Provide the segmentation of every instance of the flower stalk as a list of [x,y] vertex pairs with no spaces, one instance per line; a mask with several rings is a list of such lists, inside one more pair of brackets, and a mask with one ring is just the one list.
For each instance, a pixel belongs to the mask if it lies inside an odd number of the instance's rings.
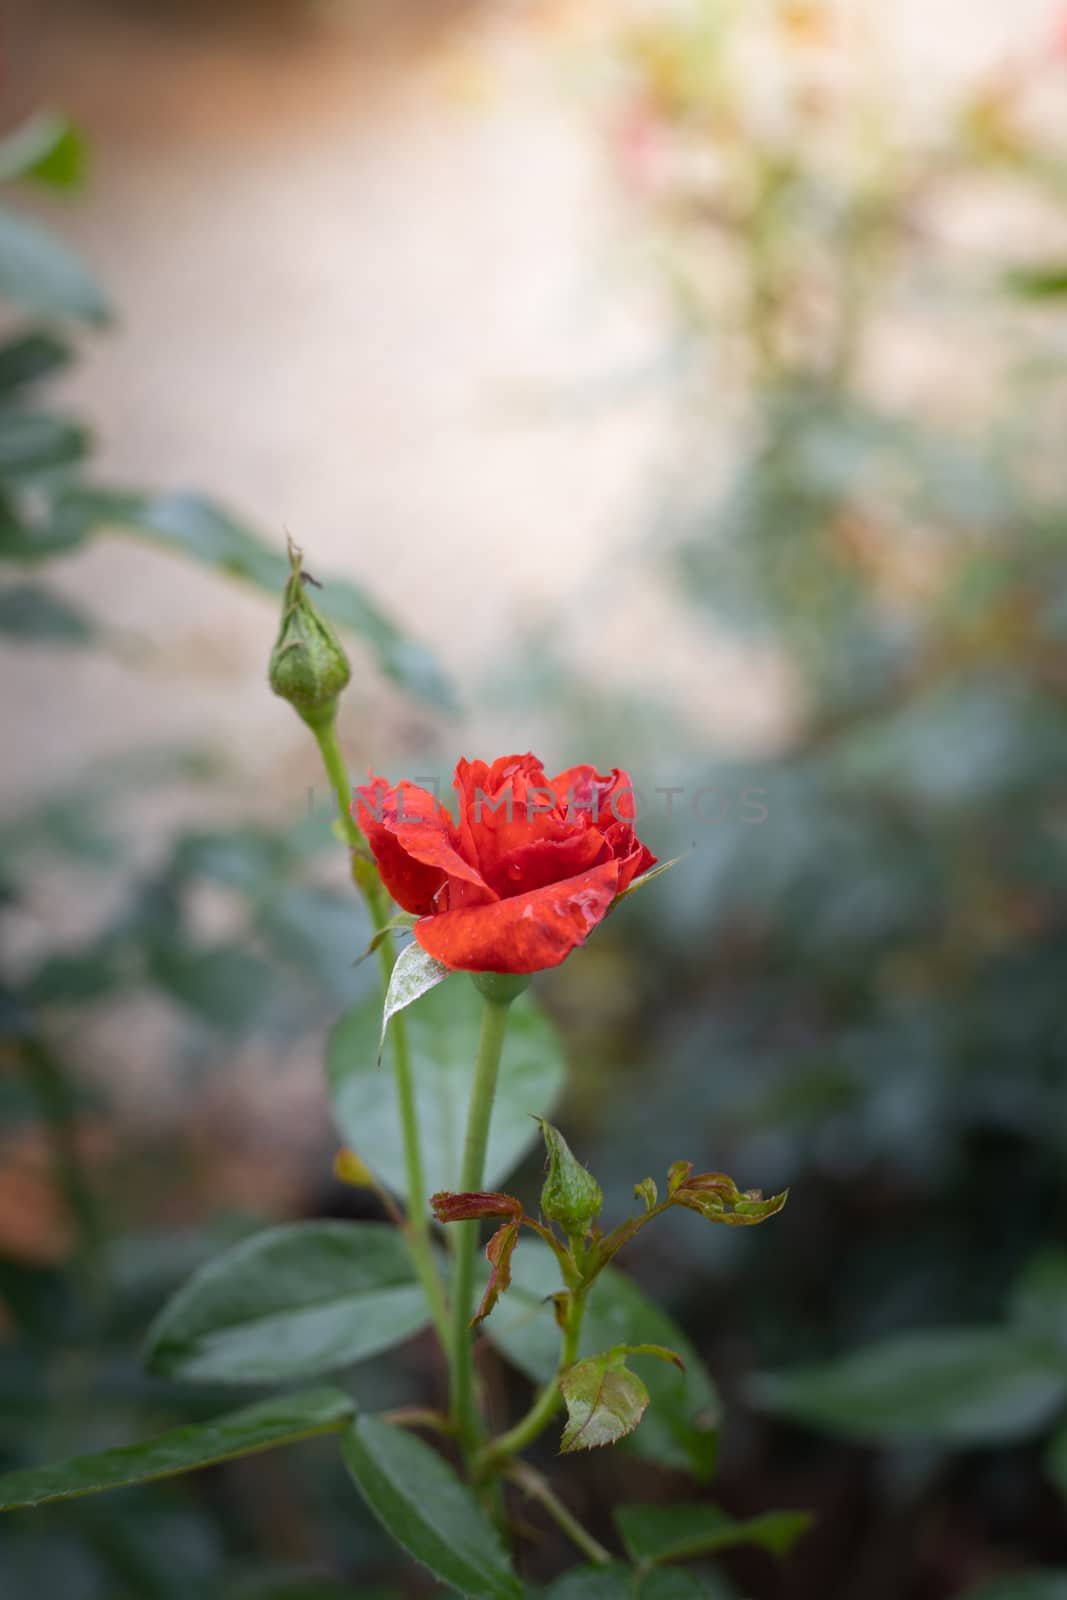
[[[482,1440],[482,1427],[475,1405],[471,1323],[473,1304],[474,1268],[479,1229],[477,1219],[456,1224],[458,1239],[454,1259],[451,1342],[451,1413],[465,1457],[472,1460]],[[459,1187],[464,1191],[478,1191],[482,1186],[490,1123],[511,998],[493,999],[487,995],[484,999],[480,1037],[466,1131]]]
[[[407,1032],[402,1014],[393,1018],[391,1031],[398,1112],[401,1123],[407,1195],[407,1215],[403,1229],[415,1271],[424,1290],[438,1337],[447,1354],[450,1348],[448,1311],[442,1284],[433,1256],[425,1205],[426,1190]],[[336,797],[339,816],[351,853],[353,879],[364,895],[375,933],[382,931],[390,917],[390,902],[367,852],[367,843],[351,815],[351,790],[333,718],[312,727],[330,784]],[[381,973],[383,992],[387,992],[396,956],[387,937],[379,943],[377,953]]]

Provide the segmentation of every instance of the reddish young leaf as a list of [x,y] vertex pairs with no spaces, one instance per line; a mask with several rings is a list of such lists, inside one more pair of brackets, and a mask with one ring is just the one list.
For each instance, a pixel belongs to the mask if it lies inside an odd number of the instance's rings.
[[472,1327],[483,1321],[493,1309],[500,1295],[509,1287],[511,1280],[511,1258],[521,1229],[521,1217],[515,1217],[497,1230],[487,1244],[485,1253],[491,1267],[491,1273],[481,1302],[471,1322]]
[[433,1195],[430,1201],[435,1217],[443,1224],[451,1222],[484,1218],[519,1218],[523,1215],[521,1202],[513,1196],[498,1192],[478,1192],[456,1193],[442,1191]]

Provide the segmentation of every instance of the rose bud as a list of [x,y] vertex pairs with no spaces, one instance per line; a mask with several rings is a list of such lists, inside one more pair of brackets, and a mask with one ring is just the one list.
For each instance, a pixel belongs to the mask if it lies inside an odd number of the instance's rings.
[[603,1199],[601,1188],[591,1173],[577,1161],[565,1140],[556,1128],[542,1119],[540,1124],[548,1155],[548,1170],[541,1196],[541,1212],[548,1220],[559,1223],[569,1238],[582,1237],[589,1232],[602,1207]]
[[334,721],[338,697],[350,680],[351,670],[347,657],[333,629],[313,604],[306,590],[307,576],[301,569],[302,552],[289,540],[289,557],[292,569],[284,591],[280,629],[270,658],[269,681],[274,692],[289,702],[312,728],[326,728]]

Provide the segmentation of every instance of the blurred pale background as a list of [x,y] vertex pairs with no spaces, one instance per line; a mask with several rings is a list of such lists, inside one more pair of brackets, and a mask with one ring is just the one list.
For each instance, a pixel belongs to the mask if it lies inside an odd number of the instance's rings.
[[[592,40],[611,8],[576,4],[236,4],[9,0],[5,97],[11,119],[43,102],[64,109],[89,132],[95,169],[87,196],[45,209],[95,265],[120,311],[116,329],[85,341],[87,358],[68,390],[99,435],[99,471],[115,482],[212,491],[280,542],[287,527],[306,547],[309,564],[355,576],[439,655],[475,717],[466,737],[522,746],[553,731],[478,716],[478,698],[522,626],[565,622],[577,664],[610,662],[614,684],[668,684],[686,715],[744,750],[773,744],[788,717],[789,690],[772,652],[745,649],[682,616],[632,549],[665,462],[664,303],[606,151]],[[64,563],[55,581],[125,636],[124,649],[81,660],[4,652],[3,748],[2,794],[9,801],[149,736],[217,739],[239,752],[243,771],[293,795],[292,758],[304,742],[262,685],[273,610],[265,598],[129,541],[105,540]],[[854,1],[837,9],[859,33],[876,16],[885,77],[918,125],[954,81],[1041,47],[1050,26],[1048,0],[901,0],[888,10]],[[350,722],[353,766],[375,754]]]

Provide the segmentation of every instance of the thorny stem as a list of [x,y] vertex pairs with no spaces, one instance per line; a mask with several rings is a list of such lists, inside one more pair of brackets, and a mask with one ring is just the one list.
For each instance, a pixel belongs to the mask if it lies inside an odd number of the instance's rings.
[[[408,1215],[403,1230],[414,1268],[424,1291],[441,1344],[447,1353],[450,1348],[448,1312],[441,1280],[433,1258],[426,1205],[426,1191],[405,1019],[399,1014],[393,1017],[390,1028],[394,1058],[394,1074],[403,1141]],[[376,871],[366,859],[367,844],[351,815],[351,790],[332,717],[326,725],[312,727],[337,804],[340,819],[352,854],[352,877],[364,894],[375,933],[383,929],[389,918],[388,900]],[[395,957],[388,937],[377,947],[383,987],[387,992]]]

